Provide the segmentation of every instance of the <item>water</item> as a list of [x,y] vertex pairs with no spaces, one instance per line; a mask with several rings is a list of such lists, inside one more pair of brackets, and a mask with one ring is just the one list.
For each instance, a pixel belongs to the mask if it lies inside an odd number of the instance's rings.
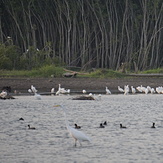
[[[87,101],[71,100],[76,95],[64,96],[42,96],[42,100],[37,100],[32,96],[17,96],[15,100],[0,100],[0,162],[3,163],[60,163],[94,163],[98,162],[107,163],[125,163],[129,162],[154,163],[163,163],[163,110],[162,95],[150,95],[138,94],[136,95],[102,95],[101,100],[91,101]],[[74,141],[67,131],[65,124],[63,112],[61,108],[52,106],[63,103],[67,110],[67,117],[71,126],[74,126],[74,122],[82,127],[81,130],[92,139],[91,143],[83,142],[81,147],[79,142],[75,148]],[[104,129],[98,128],[100,123],[105,121],[109,122]],[[36,130],[28,130],[27,125],[29,124],[32,126],[36,127]],[[120,129],[119,124],[121,123],[127,127],[127,129]],[[157,123],[155,129],[150,128],[153,122]],[[18,121],[22,116],[25,121]]]

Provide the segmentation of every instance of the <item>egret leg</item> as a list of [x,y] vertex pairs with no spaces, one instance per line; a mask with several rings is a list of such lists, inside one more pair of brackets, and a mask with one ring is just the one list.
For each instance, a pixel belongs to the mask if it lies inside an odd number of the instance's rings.
[[77,140],[75,138],[75,146],[76,148],[76,144]]

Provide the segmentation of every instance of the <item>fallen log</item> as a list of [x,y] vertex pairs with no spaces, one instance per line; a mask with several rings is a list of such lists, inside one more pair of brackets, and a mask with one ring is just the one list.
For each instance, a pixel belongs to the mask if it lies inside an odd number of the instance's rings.
[[73,98],[73,100],[95,100],[94,97],[90,96],[80,96]]
[[6,100],[7,99],[16,99],[13,97],[14,96],[8,95],[4,97],[0,97],[0,99]]

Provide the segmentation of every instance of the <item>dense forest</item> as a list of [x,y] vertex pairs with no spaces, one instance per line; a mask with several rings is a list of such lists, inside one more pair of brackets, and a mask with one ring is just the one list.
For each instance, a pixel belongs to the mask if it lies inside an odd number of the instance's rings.
[[64,64],[68,66],[82,67],[82,70],[93,68],[104,68],[116,70],[119,70],[124,63],[130,71],[138,71],[157,68],[163,66],[163,0],[1,0],[0,9],[0,69],[23,69],[28,70],[46,65],[54,64]]

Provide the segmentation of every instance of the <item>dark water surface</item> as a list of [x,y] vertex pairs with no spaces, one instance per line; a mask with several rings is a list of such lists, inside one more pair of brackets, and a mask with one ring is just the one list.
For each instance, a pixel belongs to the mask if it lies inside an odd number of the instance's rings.
[[[150,95],[138,94],[136,95],[102,95],[101,100],[90,101],[72,100],[75,95],[50,96],[42,96],[42,100],[37,100],[32,96],[17,96],[15,100],[0,100],[0,163],[70,163],[94,163],[98,162],[107,163],[125,163],[129,162],[148,163],[163,163],[163,95]],[[91,143],[83,142],[81,147],[79,142],[75,148],[74,141],[67,131],[65,124],[63,110],[58,107],[56,108],[52,106],[59,104],[65,105],[67,112],[67,117],[71,126],[74,126],[74,122],[83,127],[80,129],[92,139]],[[98,128],[99,124],[105,121],[109,122],[105,128]],[[36,127],[36,130],[28,130],[27,124]],[[119,124],[121,123],[127,127],[127,129],[120,129]],[[153,122],[157,123],[155,129],[151,128]],[[20,117],[24,118],[24,121],[19,121]]]

